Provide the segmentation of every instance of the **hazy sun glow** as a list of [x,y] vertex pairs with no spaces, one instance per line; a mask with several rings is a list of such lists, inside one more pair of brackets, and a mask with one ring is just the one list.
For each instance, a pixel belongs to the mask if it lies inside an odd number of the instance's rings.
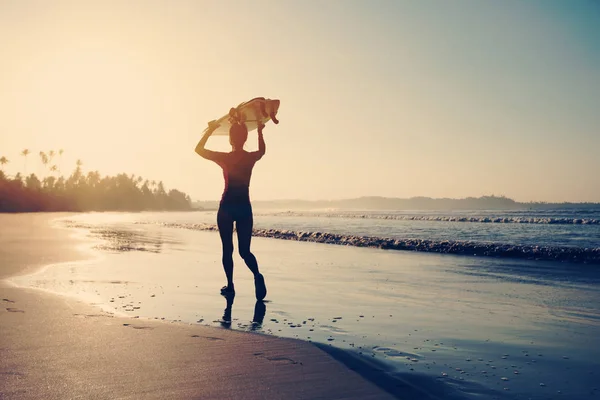
[[[545,1],[519,2],[307,1],[256,2],[212,1],[0,1],[0,154],[10,160],[5,169],[9,175],[23,169],[22,149],[30,148],[29,173],[40,169],[37,152],[64,148],[63,170],[71,169],[76,159],[82,159],[84,171],[97,170],[104,174],[133,173],[188,192],[194,199],[218,199],[223,184],[220,168],[198,157],[193,150],[208,120],[219,117],[232,106],[256,96],[282,99],[278,126],[269,124],[265,130],[267,153],[255,168],[251,193],[254,199],[289,198],[326,199],[366,195],[456,197],[502,194],[519,200],[600,201],[600,139],[597,107],[600,91],[600,3]],[[227,138],[211,138],[209,148],[227,150]],[[256,135],[250,135],[248,149],[256,149]]]

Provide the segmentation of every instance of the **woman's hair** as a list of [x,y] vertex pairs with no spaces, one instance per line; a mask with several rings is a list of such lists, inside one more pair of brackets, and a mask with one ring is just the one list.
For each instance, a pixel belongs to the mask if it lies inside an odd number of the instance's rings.
[[233,123],[230,128],[229,133],[229,140],[231,145],[241,148],[247,140],[248,134],[247,126],[243,123]]

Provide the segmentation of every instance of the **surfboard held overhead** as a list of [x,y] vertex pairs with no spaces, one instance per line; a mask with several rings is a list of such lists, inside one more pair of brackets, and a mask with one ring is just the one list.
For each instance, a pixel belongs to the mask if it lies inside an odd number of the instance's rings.
[[278,124],[277,114],[281,100],[271,99],[267,99],[259,97],[240,104],[236,107],[232,108],[228,113],[216,120],[219,126],[213,133],[213,135],[224,136],[228,135],[231,125],[236,121],[244,122],[249,132],[257,129],[259,121],[265,124],[270,120]]

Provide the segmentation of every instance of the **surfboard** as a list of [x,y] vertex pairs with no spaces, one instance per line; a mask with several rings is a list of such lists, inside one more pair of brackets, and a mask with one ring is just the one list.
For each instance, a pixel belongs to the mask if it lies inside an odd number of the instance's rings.
[[215,121],[220,125],[213,133],[213,135],[222,136],[228,136],[230,127],[234,121],[245,122],[249,132],[257,129],[258,120],[265,124],[270,120],[276,124],[280,123],[276,117],[280,104],[280,100],[274,99],[267,99],[263,97],[258,97],[244,102],[233,108],[227,113]]

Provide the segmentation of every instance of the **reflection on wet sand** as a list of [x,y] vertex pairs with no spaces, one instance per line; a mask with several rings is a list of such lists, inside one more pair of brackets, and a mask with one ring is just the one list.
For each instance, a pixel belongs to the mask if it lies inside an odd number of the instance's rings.
[[[264,301],[257,301],[255,304],[253,317],[251,327],[250,325],[250,330],[254,331],[262,329],[262,325],[266,312],[266,305]],[[222,318],[219,322],[221,326],[228,329],[231,327],[232,319],[232,308],[236,294],[223,296],[226,300],[226,307],[223,314]]]
[[266,305],[264,301],[258,301],[256,302],[254,310],[254,314],[252,322],[251,330],[257,330],[262,328],[262,324],[266,313]]
[[103,251],[120,253],[123,252],[138,251],[154,253],[161,253],[165,244],[180,244],[180,242],[171,238],[165,237],[164,232],[160,230],[155,231],[149,230],[136,230],[113,226],[109,226],[95,227],[83,224],[67,223],[66,225],[70,227],[82,229],[88,229],[91,237],[103,239],[102,243],[97,244],[94,248]]
[[161,253],[164,241],[160,234],[155,236],[151,235],[147,232],[138,232],[121,229],[98,229],[91,232],[94,236],[99,237],[106,241],[95,248],[105,251],[123,252],[134,251],[143,251],[155,253]]
[[220,322],[221,326],[225,328],[230,328],[231,326],[232,316],[231,318],[232,312],[232,306],[234,302],[235,296],[235,294],[230,294],[232,295],[228,295],[224,296],[226,300],[226,308],[225,308],[223,316]]

